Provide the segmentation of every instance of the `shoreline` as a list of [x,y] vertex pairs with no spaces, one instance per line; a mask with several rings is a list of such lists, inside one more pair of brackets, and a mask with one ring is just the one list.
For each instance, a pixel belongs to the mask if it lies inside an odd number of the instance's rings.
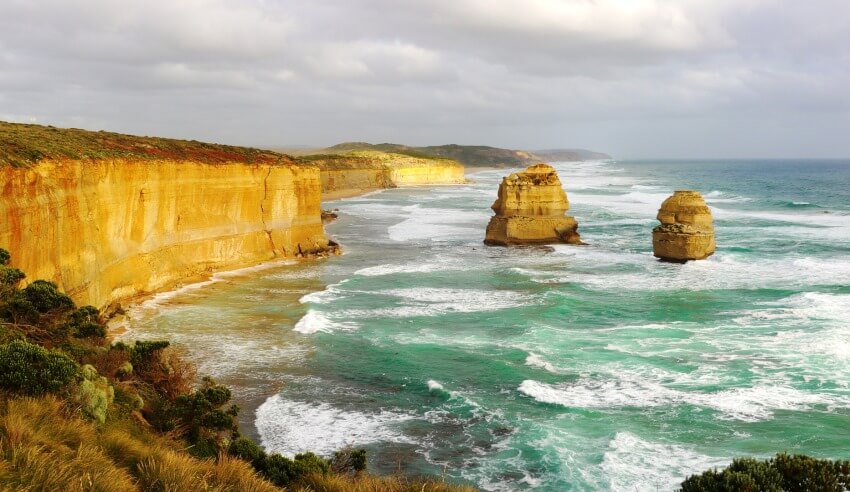
[[[308,258],[288,257],[272,258],[258,262],[247,262],[220,270],[212,271],[182,279],[154,291],[144,293],[128,298],[117,300],[104,308],[107,325],[109,329],[107,335],[111,341],[116,331],[119,336],[125,332],[116,322],[121,319],[126,319],[126,311],[140,307],[160,296],[172,297],[182,291],[193,290],[218,281],[217,276],[235,275],[239,272],[269,268],[288,262],[311,261],[326,258],[332,255],[328,254]],[[321,208],[327,202],[360,197],[382,192],[390,189],[453,186],[458,186],[468,183],[447,183],[441,184],[410,185],[393,188],[371,188],[342,190],[328,193],[323,193],[321,199]]]

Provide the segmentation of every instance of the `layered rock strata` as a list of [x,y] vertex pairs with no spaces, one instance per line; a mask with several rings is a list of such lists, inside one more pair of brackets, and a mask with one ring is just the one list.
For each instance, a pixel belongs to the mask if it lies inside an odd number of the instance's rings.
[[498,198],[491,207],[496,215],[491,218],[486,231],[485,244],[504,246],[510,245],[559,243],[581,244],[575,218],[564,215],[569,208],[568,199],[555,169],[545,164],[538,164],[529,167],[524,171],[504,177],[498,192]]
[[716,247],[715,234],[711,211],[699,192],[687,190],[679,190],[663,202],[656,218],[662,223],[653,230],[653,250],[655,256],[665,261],[680,262],[705,259],[714,253]]
[[165,160],[43,160],[29,167],[0,167],[0,246],[12,252],[15,266],[27,273],[29,279],[52,279],[78,303],[104,307],[116,301],[173,287],[180,282],[201,278],[216,270],[234,268],[275,258],[320,255],[335,251],[335,245],[325,237],[321,216],[321,181],[318,167],[302,167],[284,159],[277,163],[207,163]]
[[323,198],[327,200],[357,195],[367,192],[382,189],[413,186],[455,184],[466,183],[463,166],[457,162],[449,159],[416,157],[407,155],[374,151],[354,151],[338,154],[328,154],[302,157],[304,164],[316,166],[321,169],[322,192]]

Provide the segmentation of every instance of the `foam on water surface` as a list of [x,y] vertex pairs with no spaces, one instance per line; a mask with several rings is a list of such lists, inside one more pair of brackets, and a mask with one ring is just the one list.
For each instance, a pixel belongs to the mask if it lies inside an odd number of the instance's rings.
[[349,445],[360,445],[384,442],[411,442],[395,427],[411,418],[407,415],[385,411],[372,414],[355,411],[345,411],[324,403],[316,403],[285,400],[282,396],[276,395],[271,397],[257,409],[255,423],[261,438],[261,442],[266,451],[272,453],[280,453],[290,457],[296,454],[309,451],[326,456]]

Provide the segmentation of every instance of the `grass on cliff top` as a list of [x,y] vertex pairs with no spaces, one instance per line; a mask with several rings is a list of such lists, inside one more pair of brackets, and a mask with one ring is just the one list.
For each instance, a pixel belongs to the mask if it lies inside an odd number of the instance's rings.
[[355,150],[338,153],[315,154],[297,157],[296,160],[305,164],[318,166],[322,170],[357,169],[362,168],[374,168],[375,166],[396,167],[420,164],[427,165],[460,166],[461,164],[456,161],[442,157],[409,153],[390,152],[375,150]]
[[181,160],[215,164],[229,162],[237,162],[249,164],[264,164],[282,162],[292,162],[288,156],[267,150],[164,138],[135,136],[102,131],[90,131],[78,129],[62,129],[49,126],[0,122],[0,166],[28,167],[44,159],[125,159],[148,160]]

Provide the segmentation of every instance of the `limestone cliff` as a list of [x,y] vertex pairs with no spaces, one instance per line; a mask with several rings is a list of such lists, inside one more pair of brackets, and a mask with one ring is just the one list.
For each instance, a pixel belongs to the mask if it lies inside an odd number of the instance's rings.
[[512,174],[504,178],[499,188],[498,197],[492,206],[496,215],[491,218],[486,231],[485,244],[493,245],[537,244],[554,243],[560,242],[575,244],[581,243],[576,220],[564,214],[569,208],[568,199],[555,169],[545,164],[538,164],[528,167],[525,171]]
[[465,182],[464,167],[455,161],[440,158],[422,157],[375,151],[354,151],[337,154],[325,154],[306,156],[300,158],[305,164],[318,166],[321,170],[322,190],[323,198],[331,199],[355,195],[374,190],[407,186],[428,185],[457,184]]
[[29,279],[49,279],[57,282],[78,303],[103,307],[114,301],[168,288],[176,283],[218,270],[275,258],[322,253],[334,247],[325,236],[320,216],[320,180],[318,168],[298,166],[282,157],[281,163],[204,163],[191,161],[115,159],[103,160],[43,160],[27,167],[0,167],[0,245],[13,253],[14,266],[26,272]]
[[702,196],[697,191],[681,190],[676,192],[663,202],[656,218],[662,223],[653,230],[653,244],[654,256],[666,261],[679,262],[704,259],[713,254],[716,248],[715,235],[711,212]]

